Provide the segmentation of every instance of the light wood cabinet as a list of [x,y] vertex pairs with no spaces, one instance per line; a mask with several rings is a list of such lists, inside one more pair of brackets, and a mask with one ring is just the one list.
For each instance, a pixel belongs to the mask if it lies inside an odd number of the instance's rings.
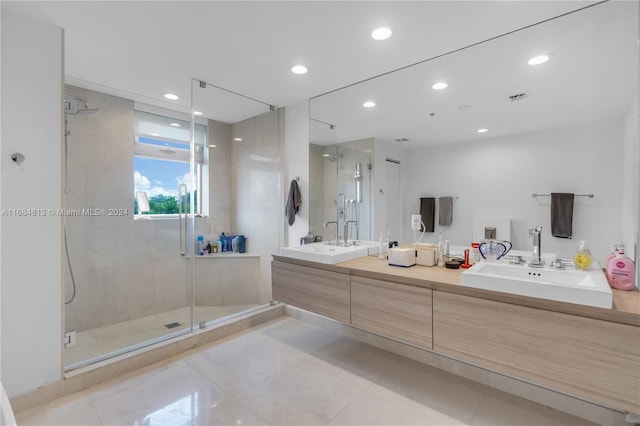
[[273,261],[272,266],[272,291],[273,299],[337,320],[346,323],[350,323],[350,275],[309,267]]
[[351,325],[388,337],[428,349],[432,349],[432,290],[362,277],[351,276]]
[[617,408],[640,413],[640,328],[633,326],[454,294],[434,290],[433,299],[433,329],[434,351],[446,354],[517,377]]

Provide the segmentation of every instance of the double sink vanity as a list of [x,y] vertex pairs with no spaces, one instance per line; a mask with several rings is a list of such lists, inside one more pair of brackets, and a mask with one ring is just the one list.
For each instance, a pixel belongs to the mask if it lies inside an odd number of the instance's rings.
[[618,410],[640,413],[640,292],[610,290],[601,270],[577,271],[570,267],[563,271],[498,262],[481,262],[468,270],[421,266],[406,268],[391,266],[377,257],[377,244],[362,242],[352,247],[332,246],[320,243],[282,250],[272,261],[273,299],[307,310],[363,330],[571,395]]

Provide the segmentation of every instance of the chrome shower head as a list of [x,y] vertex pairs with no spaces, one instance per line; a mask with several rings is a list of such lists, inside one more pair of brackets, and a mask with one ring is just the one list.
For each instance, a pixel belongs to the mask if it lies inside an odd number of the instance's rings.
[[97,108],[89,108],[88,102],[83,99],[68,95],[64,95],[64,110],[66,115],[81,115],[92,114],[100,110]]

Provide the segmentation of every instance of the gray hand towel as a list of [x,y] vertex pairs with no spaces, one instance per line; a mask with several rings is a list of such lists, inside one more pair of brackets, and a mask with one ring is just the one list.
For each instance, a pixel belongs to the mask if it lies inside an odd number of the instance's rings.
[[551,212],[551,232],[552,236],[560,238],[572,238],[572,220],[575,194],[571,193],[551,193],[551,204],[550,208]]
[[300,190],[296,180],[292,180],[290,186],[287,202],[285,208],[285,215],[287,219],[289,226],[292,226],[295,221],[295,216],[298,212],[301,204],[302,203]]
[[438,199],[439,204],[439,226],[450,226],[452,222],[453,197],[449,196],[441,197]]
[[422,232],[434,232],[435,205],[435,198],[420,198],[420,209],[421,219],[423,223]]

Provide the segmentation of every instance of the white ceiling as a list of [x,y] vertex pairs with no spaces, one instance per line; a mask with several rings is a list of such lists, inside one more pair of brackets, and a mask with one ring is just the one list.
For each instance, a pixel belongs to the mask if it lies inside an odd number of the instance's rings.
[[[152,104],[187,108],[191,106],[191,78],[199,79],[277,106],[294,105],[319,94],[414,63],[595,3],[587,1],[326,1],[245,2],[241,1],[67,1],[2,1],[2,13],[10,12],[63,28],[65,32],[65,62],[67,81],[72,84],[130,98]],[[370,36],[372,30],[381,24],[393,26],[394,33],[390,40],[375,42]],[[290,65],[301,62],[309,68],[308,74],[301,76],[289,72]],[[183,96],[179,101],[171,103],[161,99],[164,92],[174,92]],[[221,121],[233,121],[243,117],[226,117]]]

